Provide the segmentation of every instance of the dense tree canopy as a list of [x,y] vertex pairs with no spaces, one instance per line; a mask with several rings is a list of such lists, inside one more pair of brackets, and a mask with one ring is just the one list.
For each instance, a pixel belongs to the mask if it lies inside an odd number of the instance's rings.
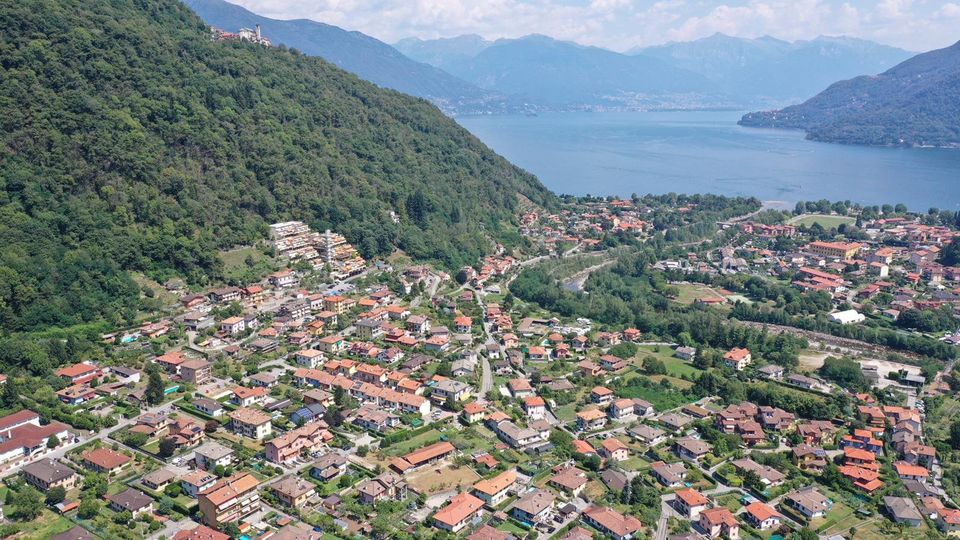
[[220,278],[222,270],[217,249],[264,239],[267,223],[292,218],[343,232],[368,258],[401,248],[415,258],[436,260],[451,268],[474,260],[489,246],[485,235],[502,235],[516,208],[518,191],[537,202],[550,204],[552,195],[531,176],[511,166],[428,103],[373,86],[322,61],[290,50],[232,42],[213,43],[202,21],[178,1],[1,0],[0,23],[16,31],[0,34],[0,241],[0,324],[9,331],[103,319],[119,322],[136,314],[139,289],[126,272],[139,270],[159,280],[178,274],[200,284]]

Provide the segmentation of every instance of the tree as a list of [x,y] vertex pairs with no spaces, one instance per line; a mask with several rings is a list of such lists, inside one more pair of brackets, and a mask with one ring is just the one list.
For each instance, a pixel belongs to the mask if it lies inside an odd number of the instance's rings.
[[238,538],[242,533],[239,528],[239,526],[234,522],[230,522],[223,526],[223,532],[232,538]]
[[158,455],[163,458],[173,456],[177,448],[176,443],[173,438],[168,437],[161,440],[159,444]]
[[115,514],[113,518],[114,523],[119,524],[125,524],[129,522],[133,519],[132,512],[125,510]]
[[13,510],[10,514],[11,518],[18,521],[32,521],[41,515],[43,508],[43,497],[40,492],[31,486],[23,485],[17,492]]
[[182,494],[182,488],[180,483],[169,483],[164,489],[164,494],[171,498],[176,498]]
[[45,498],[45,502],[48,506],[52,506],[64,501],[66,497],[66,490],[61,486],[56,486],[49,489],[46,493]]
[[94,519],[100,512],[100,503],[94,497],[84,497],[81,502],[78,509],[78,516],[83,519]]
[[54,434],[49,437],[45,446],[49,449],[54,449],[60,446],[61,442],[58,437]]
[[149,404],[154,405],[161,403],[163,401],[165,388],[158,369],[152,364],[148,376],[148,383],[145,392],[145,398]]
[[144,433],[136,432],[128,432],[123,435],[122,439],[124,443],[135,448],[139,448],[145,445],[149,439],[148,435]]
[[668,373],[664,362],[653,356],[646,356],[643,360],[642,368],[644,373],[651,375],[664,375]]
[[951,447],[956,450],[960,450],[960,417],[951,423],[950,430],[950,436],[949,438]]

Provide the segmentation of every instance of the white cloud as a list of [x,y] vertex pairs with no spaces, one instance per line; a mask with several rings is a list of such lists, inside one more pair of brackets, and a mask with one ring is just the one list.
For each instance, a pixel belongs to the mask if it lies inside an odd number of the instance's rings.
[[847,35],[880,41],[914,50],[923,50],[949,45],[959,38],[954,19],[960,17],[960,5],[956,2],[938,3],[932,0],[230,0],[264,16],[279,18],[308,18],[367,33],[388,42],[411,36],[426,38],[447,37],[474,32],[489,38],[514,37],[535,33],[620,50],[634,46],[658,44],[668,40],[686,40],[704,37],[717,32],[747,37],[770,35],[785,39],[807,39],[822,35]]

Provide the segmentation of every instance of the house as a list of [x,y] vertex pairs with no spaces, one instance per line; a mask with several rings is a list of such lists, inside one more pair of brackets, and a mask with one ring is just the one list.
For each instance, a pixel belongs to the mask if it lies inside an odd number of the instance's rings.
[[132,458],[124,454],[105,448],[98,448],[87,451],[82,455],[82,461],[85,466],[93,471],[109,475],[113,475],[118,473],[132,461]]
[[776,380],[780,380],[784,377],[785,370],[783,367],[775,364],[769,364],[764,366],[763,366],[757,370],[760,375],[768,379]]
[[358,495],[358,501],[362,504],[372,504],[384,500],[402,500],[406,498],[408,489],[406,484],[399,475],[389,471],[386,471],[375,478],[367,480],[360,484],[357,489]]
[[483,420],[486,410],[483,406],[476,402],[471,402],[466,404],[461,412],[461,417],[465,423],[470,424]]
[[661,443],[665,440],[665,431],[659,429],[645,424],[642,424],[628,430],[628,434],[639,442],[649,446],[655,446]]
[[555,474],[549,479],[548,484],[553,487],[573,496],[579,496],[582,491],[588,482],[586,472],[576,467],[563,467],[559,469],[555,468]]
[[188,496],[192,498],[197,498],[200,493],[212,487],[218,480],[217,476],[207,471],[201,469],[197,469],[181,477],[180,484],[182,491]]
[[229,425],[230,429],[236,434],[257,440],[261,440],[272,433],[271,416],[258,410],[242,407],[231,412],[229,415],[230,420]]
[[293,508],[301,508],[305,506],[307,502],[315,493],[315,487],[313,483],[294,475],[290,475],[285,477],[278,482],[271,484],[271,489],[281,504]]
[[260,510],[261,506],[258,489],[259,481],[251,474],[247,472],[241,472],[217,482],[214,486],[200,494],[198,498],[199,510],[203,524],[216,528],[227,523],[238,521]]
[[792,459],[795,465],[803,471],[810,471],[818,474],[823,471],[827,463],[827,456],[825,451],[821,448],[805,444],[800,444],[792,447]]
[[680,359],[685,360],[691,361],[696,357],[697,348],[692,347],[679,346],[675,351],[675,356]]
[[689,461],[697,462],[702,457],[711,451],[712,448],[710,444],[701,440],[689,438],[679,438],[674,443],[674,452],[682,459]]
[[617,492],[623,491],[630,482],[630,480],[624,472],[618,469],[612,468],[607,468],[600,473],[600,480],[611,490]]
[[206,398],[198,398],[192,402],[192,405],[197,408],[198,411],[213,418],[217,418],[223,415],[225,409],[219,402]]
[[783,504],[798,511],[802,516],[808,520],[816,519],[824,516],[826,512],[832,508],[833,502],[813,487],[807,487],[787,494],[782,501]]
[[675,492],[675,507],[681,515],[693,521],[698,519],[701,512],[707,508],[709,504],[709,500],[699,492],[690,488],[684,488]]
[[610,437],[602,441],[599,450],[599,454],[607,460],[617,462],[629,459],[629,448],[623,443],[617,439],[612,437]]
[[747,522],[753,527],[761,531],[771,529],[778,528],[782,522],[782,517],[778,512],[768,505],[758,501],[756,501],[747,505],[744,509],[744,516]]
[[96,398],[96,390],[85,384],[79,384],[67,387],[56,392],[56,394],[61,401],[68,405],[78,405]]
[[264,445],[264,453],[267,460],[274,463],[283,464],[288,463],[296,459],[303,453],[313,453],[322,449],[328,441],[332,440],[333,436],[327,429],[327,424],[321,420],[298,427],[272,439]]
[[607,422],[607,415],[602,411],[598,409],[590,409],[576,413],[577,421],[577,429],[584,431],[589,431],[599,429],[605,426]]
[[347,471],[348,463],[346,457],[335,452],[328,452],[315,461],[310,471],[310,476],[323,482],[329,481],[343,474]]
[[472,318],[464,316],[459,316],[455,318],[454,324],[455,332],[458,333],[470,333],[472,329]]
[[752,360],[752,356],[749,350],[745,348],[734,348],[724,354],[723,361],[725,366],[738,371],[742,371],[746,366],[750,364]]
[[507,470],[492,478],[482,480],[474,484],[472,492],[477,497],[483,501],[489,508],[494,508],[507,499],[517,480],[517,475],[515,470]]
[[389,464],[390,468],[401,474],[413,471],[423,466],[431,464],[451,456],[456,452],[456,448],[448,441],[442,441],[421,448],[413,451],[403,456],[392,459]]
[[853,309],[828,314],[828,320],[831,322],[842,325],[847,325],[860,323],[865,321],[866,317],[862,314]]
[[532,387],[527,379],[519,378],[508,381],[507,387],[515,399],[523,399],[534,396],[534,392]]
[[635,534],[641,530],[642,526],[641,521],[632,516],[625,516],[614,510],[606,507],[595,506],[591,506],[584,511],[581,517],[585,523],[595,528],[603,534],[617,540],[629,540],[633,538]]
[[468,384],[452,379],[447,379],[439,382],[434,386],[430,397],[436,403],[444,403],[450,400],[457,402],[463,401],[471,396],[471,388]]
[[615,396],[612,390],[602,386],[592,388],[590,396],[592,402],[597,404],[604,405],[611,403],[614,400]]
[[901,479],[902,480],[910,480],[925,481],[929,476],[929,472],[926,468],[903,461],[898,461],[893,464],[895,470]]
[[909,498],[905,497],[885,496],[883,499],[885,509],[895,523],[901,524],[905,524],[911,527],[919,527],[923,521],[923,516],[913,501]]
[[45,492],[54,487],[61,487],[68,491],[76,486],[78,476],[74,470],[61,462],[48,459],[43,459],[27,464],[21,468],[21,472],[25,481],[39,490]]
[[143,514],[153,513],[154,499],[145,493],[134,488],[127,488],[127,489],[108,497],[110,509],[116,512],[128,511],[135,518]]
[[279,378],[275,375],[265,372],[261,372],[250,376],[249,379],[250,384],[255,388],[272,388],[278,384]]
[[177,478],[177,474],[174,472],[168,469],[161,468],[148,473],[141,477],[140,482],[149,489],[156,491],[163,491],[172,482]]
[[538,396],[533,396],[525,398],[523,407],[528,419],[533,420],[544,419],[546,416],[546,404],[543,398]]
[[793,385],[807,389],[811,389],[815,388],[818,384],[818,380],[799,374],[791,374],[786,377],[786,382]]
[[263,404],[269,392],[264,388],[250,388],[239,386],[233,389],[233,394],[230,399],[231,404],[241,407],[249,407],[256,404]]
[[608,412],[609,416],[614,420],[631,420],[635,418],[634,411],[634,404],[633,400],[624,398],[625,399],[617,399],[612,402]]
[[305,349],[295,352],[295,360],[298,365],[304,366],[310,369],[316,369],[322,365],[325,362],[326,358],[322,351],[314,349]]
[[651,475],[663,485],[669,488],[675,488],[680,486],[687,476],[687,470],[682,462],[668,464],[662,461],[658,461],[651,464]]
[[484,504],[482,500],[468,493],[460,493],[451,499],[449,504],[434,514],[433,521],[435,526],[440,529],[453,533],[457,533],[463,529],[476,517],[480,516]]
[[57,369],[55,373],[59,377],[71,385],[80,385],[88,383],[103,376],[102,370],[98,367],[89,363],[79,363]]
[[743,458],[730,462],[742,476],[749,471],[755,473],[761,480],[764,485],[771,486],[777,486],[783,484],[787,477],[781,472],[769,466],[760,464],[749,458]]
[[700,513],[698,524],[698,528],[710,539],[723,537],[733,540],[739,539],[739,524],[730,510],[724,507],[717,507],[704,510]]
[[555,499],[554,495],[546,491],[538,489],[534,489],[521,497],[509,510],[510,515],[522,523],[539,523],[546,519],[550,511],[554,507]]
[[200,385],[204,384],[210,380],[212,376],[212,363],[198,358],[193,360],[187,360],[181,363],[179,367],[179,373],[181,378],[186,381],[196,385]]
[[234,317],[230,317],[220,322],[220,332],[226,335],[236,336],[244,332],[246,329],[245,317],[236,316]]
[[671,433],[679,433],[688,424],[694,421],[690,416],[674,413],[668,413],[661,416],[658,420],[659,423],[668,429]]
[[231,465],[235,458],[233,449],[227,447],[217,442],[208,442],[194,450],[194,459],[198,467],[205,470],[210,471],[218,466],[227,467]]
[[355,416],[352,421],[353,424],[365,429],[382,433],[400,424],[400,416],[371,406],[362,406],[356,411]]

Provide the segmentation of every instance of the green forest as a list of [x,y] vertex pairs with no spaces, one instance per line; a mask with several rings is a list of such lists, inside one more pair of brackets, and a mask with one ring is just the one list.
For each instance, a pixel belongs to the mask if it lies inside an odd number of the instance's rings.
[[435,261],[449,268],[473,262],[496,240],[509,235],[519,192],[539,204],[554,205],[553,195],[532,176],[510,165],[427,102],[373,86],[317,58],[292,50],[232,42],[213,43],[205,24],[177,0],[0,0],[0,21],[8,31],[0,35],[0,241],[0,324],[7,333],[104,320],[112,324],[133,320],[141,292],[128,273],[138,270],[159,281],[179,274],[195,285],[214,283],[223,276],[217,250],[265,239],[267,223],[300,218],[318,229],[332,228],[346,235],[366,257],[383,256],[399,248],[416,259]]

